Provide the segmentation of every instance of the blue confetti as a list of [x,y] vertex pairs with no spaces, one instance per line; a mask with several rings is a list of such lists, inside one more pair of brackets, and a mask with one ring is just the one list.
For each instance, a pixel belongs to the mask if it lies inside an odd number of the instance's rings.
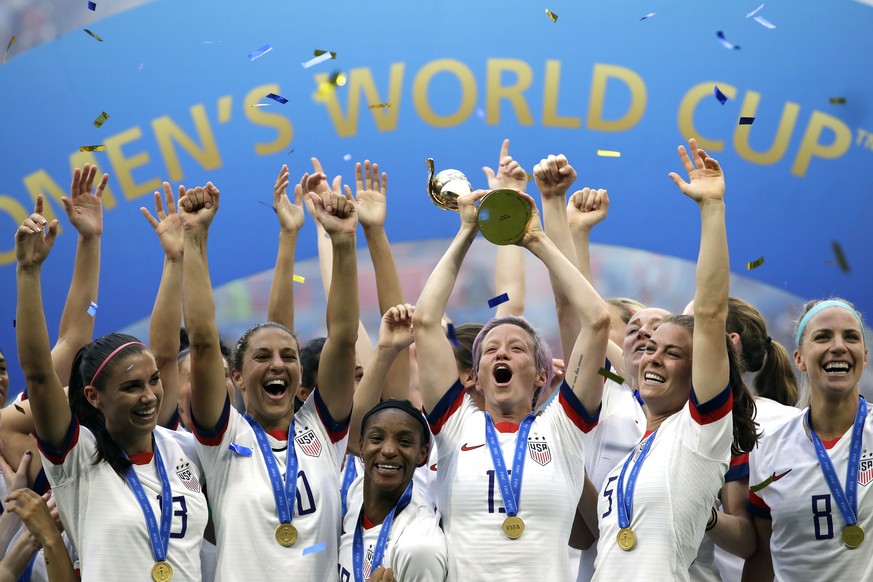
[[229,443],[229,450],[230,450],[240,456],[247,457],[252,456],[252,449],[249,448],[234,442]]
[[504,293],[500,295],[490,299],[488,301],[489,308],[493,308],[505,302],[509,301],[509,297],[507,293]]
[[719,41],[726,49],[733,50],[740,50],[740,45],[735,45],[728,41],[725,36],[723,31],[718,31],[717,34]]
[[728,97],[724,94],[721,91],[716,85],[714,89],[714,94],[718,101],[723,105],[725,104],[728,99]]
[[276,101],[281,104],[285,104],[289,100],[279,95],[273,93],[269,93],[266,97],[275,101]]
[[268,44],[265,45],[247,55],[251,62],[258,58],[271,51],[272,47]]
[[650,18],[654,16],[655,16],[656,13],[648,13],[639,19],[642,21]]
[[752,125],[755,119],[755,117],[740,117],[739,121],[739,125]]
[[447,328],[447,334],[448,338],[453,345],[458,346],[460,345],[456,335],[455,329],[452,323],[448,323]]
[[326,542],[323,542],[303,549],[302,555],[304,556],[315,553],[321,552],[326,550],[327,546]]
[[95,302],[91,301],[88,309],[87,310],[88,315],[95,317],[97,310],[98,306]]
[[92,1],[89,1],[88,4],[88,9],[92,11],[96,11],[96,3]]

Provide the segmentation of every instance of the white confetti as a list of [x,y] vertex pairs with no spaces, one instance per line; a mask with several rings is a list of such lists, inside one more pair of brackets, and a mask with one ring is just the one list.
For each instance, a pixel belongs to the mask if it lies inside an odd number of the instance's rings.
[[760,11],[762,10],[765,4],[763,3],[751,12],[747,13],[746,18],[750,18],[754,16]]
[[763,26],[768,29],[774,29],[777,27],[762,16],[756,16],[755,15],[754,20]]
[[306,69],[331,59],[331,54],[328,52],[326,52],[305,62],[301,63],[303,68]]

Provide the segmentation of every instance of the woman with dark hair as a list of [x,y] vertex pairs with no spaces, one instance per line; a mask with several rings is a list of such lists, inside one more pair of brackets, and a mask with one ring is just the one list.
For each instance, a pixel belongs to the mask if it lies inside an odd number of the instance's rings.
[[16,235],[18,296],[17,335],[20,361],[26,379],[35,428],[45,469],[65,527],[78,551],[83,580],[141,580],[150,575],[154,581],[183,580],[194,582],[201,580],[199,551],[208,512],[201,486],[202,479],[192,439],[157,426],[163,391],[155,360],[144,344],[129,335],[109,334],[81,348],[73,361],[68,402],[61,382],[53,369],[41,293],[41,266],[53,246],[58,229],[57,220],[50,224],[36,212],[23,222]]

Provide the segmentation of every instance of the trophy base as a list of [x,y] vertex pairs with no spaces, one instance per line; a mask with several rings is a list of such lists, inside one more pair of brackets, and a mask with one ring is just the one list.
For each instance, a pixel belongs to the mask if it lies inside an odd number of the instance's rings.
[[513,189],[498,189],[490,192],[482,198],[477,211],[479,229],[485,239],[494,244],[503,246],[517,243],[524,237],[532,215],[530,204]]

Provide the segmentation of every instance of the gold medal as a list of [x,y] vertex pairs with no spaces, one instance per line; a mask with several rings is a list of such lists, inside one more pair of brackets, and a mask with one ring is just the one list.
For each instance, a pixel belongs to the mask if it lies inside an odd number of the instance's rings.
[[155,563],[152,569],[151,574],[152,580],[155,582],[167,582],[171,580],[173,574],[173,570],[170,564],[166,561],[160,561]]
[[625,551],[631,551],[636,546],[636,537],[633,531],[628,526],[619,530],[617,537],[617,543],[620,548]]
[[517,516],[510,516],[505,519],[502,525],[502,530],[507,537],[514,540],[519,538],[524,532],[525,527],[522,519]]
[[847,525],[842,533],[843,540],[847,548],[852,549],[858,548],[863,543],[865,535],[863,529],[857,525]]
[[284,547],[289,547],[293,546],[297,539],[298,534],[296,529],[291,523],[282,523],[276,528],[275,537],[278,543]]

